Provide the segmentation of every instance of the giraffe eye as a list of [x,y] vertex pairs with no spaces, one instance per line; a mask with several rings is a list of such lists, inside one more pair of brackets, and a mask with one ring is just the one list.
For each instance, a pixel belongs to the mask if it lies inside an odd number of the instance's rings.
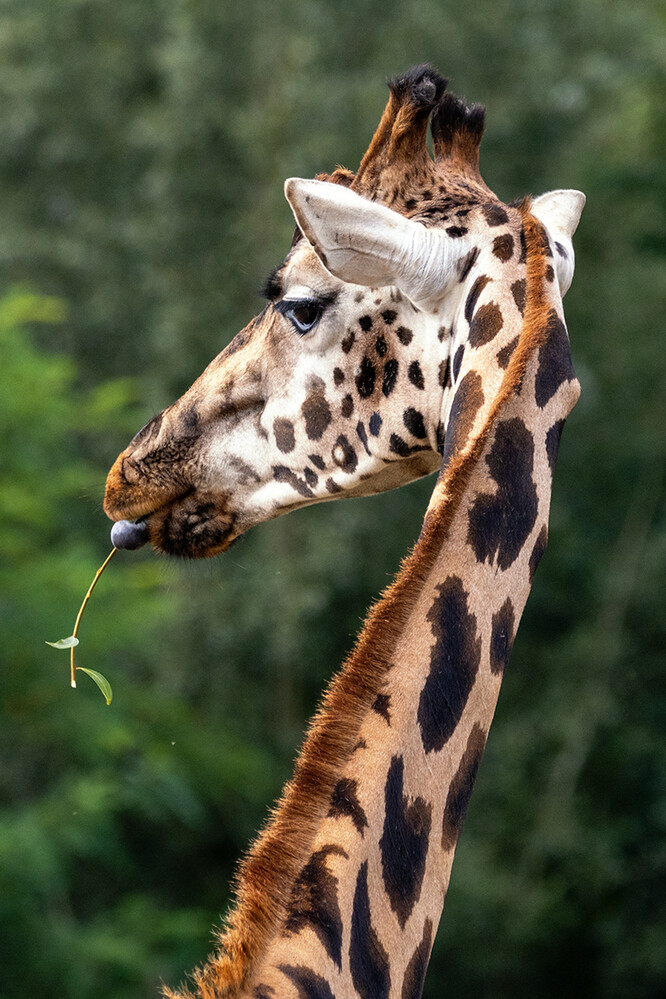
[[287,300],[280,303],[277,307],[292,323],[296,329],[300,334],[304,334],[310,331],[317,323],[322,315],[323,309],[322,303],[316,300],[287,301]]

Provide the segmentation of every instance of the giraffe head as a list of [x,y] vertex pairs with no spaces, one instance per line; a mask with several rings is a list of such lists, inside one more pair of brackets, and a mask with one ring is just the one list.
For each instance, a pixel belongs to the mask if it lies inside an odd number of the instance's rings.
[[[104,509],[115,523],[111,537],[118,547],[137,547],[149,540],[158,551],[192,557],[216,555],[252,526],[307,504],[348,496],[362,496],[393,488],[437,469],[448,451],[446,429],[452,407],[456,413],[456,447],[462,446],[460,406],[466,411],[462,422],[470,431],[481,402],[470,378],[461,399],[461,383],[474,369],[474,352],[494,341],[498,374],[510,356],[512,328],[521,317],[524,261],[521,210],[502,205],[482,180],[477,166],[484,111],[445,93],[445,81],[428,66],[418,67],[393,83],[387,108],[356,175],[341,169],[315,180],[288,179],[284,191],[298,223],[291,250],[266,283],[267,306],[203,372],[188,391],[141,430],[117,459],[108,476]],[[545,225],[544,237],[553,247],[552,279],[564,294],[574,269],[571,239],[584,199],[578,192],[554,192],[534,201],[533,212]],[[427,151],[425,133],[430,118],[435,159]]]

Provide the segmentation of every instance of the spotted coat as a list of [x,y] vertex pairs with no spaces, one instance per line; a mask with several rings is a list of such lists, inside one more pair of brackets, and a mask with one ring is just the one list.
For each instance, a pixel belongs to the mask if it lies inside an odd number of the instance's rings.
[[[289,181],[286,192],[298,225],[291,251],[266,283],[268,306],[207,369],[180,400],[142,429],[108,474],[106,510],[139,543],[148,538],[159,551],[196,557],[218,553],[252,525],[310,503],[378,492],[439,469],[420,537],[393,584],[370,613],[353,652],[327,692],[272,820],[242,862],[237,903],[215,954],[193,978],[200,999],[419,999],[449,880],[452,860],[521,614],[546,541],[551,481],[563,423],[578,394],[560,300],[573,276],[572,234],[583,204],[579,192],[558,192],[508,206],[488,190],[477,169],[484,110],[445,93],[445,81],[424,65],[393,82],[388,106],[357,173],[340,170],[314,181]],[[435,157],[428,155],[424,137],[430,120]]]

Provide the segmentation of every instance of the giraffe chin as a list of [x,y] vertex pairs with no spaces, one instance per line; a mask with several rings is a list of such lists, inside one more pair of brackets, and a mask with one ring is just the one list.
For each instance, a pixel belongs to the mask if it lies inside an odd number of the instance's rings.
[[243,530],[238,530],[236,514],[228,507],[227,498],[223,496],[193,493],[173,503],[157,510],[143,521],[147,526],[147,539],[155,551],[171,556],[193,559],[212,557],[227,550]]

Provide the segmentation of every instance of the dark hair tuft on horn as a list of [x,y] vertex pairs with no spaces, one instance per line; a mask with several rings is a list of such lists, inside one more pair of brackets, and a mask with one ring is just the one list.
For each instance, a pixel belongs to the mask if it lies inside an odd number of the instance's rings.
[[388,81],[388,85],[393,96],[399,104],[410,102],[415,107],[428,112],[438,103],[446,88],[448,81],[439,74],[431,65],[426,63],[413,67],[402,75]]
[[447,93],[443,95],[434,112],[431,121],[432,138],[436,148],[441,147],[443,152],[449,151],[455,136],[463,134],[476,145],[480,144],[485,125],[485,106],[476,103],[468,105],[465,101],[456,95]]

